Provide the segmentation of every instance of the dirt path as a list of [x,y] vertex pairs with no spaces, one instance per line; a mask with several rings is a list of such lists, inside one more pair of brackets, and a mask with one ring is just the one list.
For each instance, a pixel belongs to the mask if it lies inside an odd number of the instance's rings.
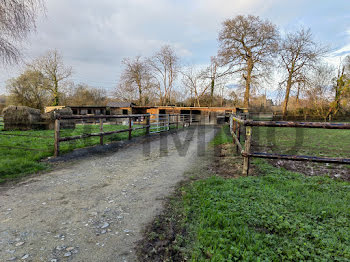
[[[31,178],[11,188],[0,190],[0,261],[102,261],[136,261],[136,256],[134,250],[134,243],[140,239],[143,228],[148,223],[161,211],[163,199],[172,192],[174,186],[183,179],[184,172],[197,160],[214,134],[214,129],[208,127],[204,129],[198,128],[191,137],[189,130],[181,132],[177,135],[168,135],[160,139],[154,139],[143,144],[133,144],[128,147],[107,155],[97,155],[74,162],[65,163],[64,167],[36,177]],[[146,153],[149,145],[150,153]]]

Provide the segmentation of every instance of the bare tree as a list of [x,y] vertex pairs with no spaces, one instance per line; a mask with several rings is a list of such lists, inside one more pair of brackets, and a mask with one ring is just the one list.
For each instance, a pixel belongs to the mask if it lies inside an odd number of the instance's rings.
[[152,69],[152,73],[156,81],[156,85],[158,89],[159,97],[159,101],[160,105],[168,105],[171,100],[171,96],[173,89],[174,85],[174,81],[175,81],[179,71],[179,59],[175,52],[169,45],[165,45],[153,56],[147,61]]
[[48,81],[48,86],[47,88],[51,93],[53,97],[53,101],[52,106],[56,106],[60,104],[60,91],[65,80],[71,76],[72,72],[72,68],[64,65],[63,59],[57,50],[48,51],[45,55],[35,60],[31,65],[27,65],[34,70],[41,72]]
[[36,27],[36,21],[38,13],[44,10],[42,0],[1,0],[0,3],[0,60],[5,64],[9,64],[20,61],[19,60],[21,53],[17,45],[26,38],[30,32],[34,31]]
[[126,82],[120,82],[117,86],[115,90],[114,95],[115,99],[119,101],[124,101],[131,102],[137,101],[137,96],[138,98],[137,90],[133,87],[135,86],[130,85],[130,83]]
[[347,56],[344,62],[340,64],[339,68],[338,69],[338,73],[334,86],[333,85],[334,98],[330,105],[329,111],[327,116],[330,118],[338,113],[341,107],[341,101],[346,95],[350,93],[350,56]]
[[334,77],[334,68],[328,64],[324,64],[320,63],[320,64],[315,65],[314,69],[309,72],[306,82],[297,83],[305,85],[305,89],[303,90],[305,94],[307,103],[309,108],[314,112],[315,116],[322,117],[325,121],[327,118],[331,99],[332,85],[332,80]]
[[106,90],[105,90],[101,88],[93,88],[86,84],[77,84],[79,85],[74,85],[70,88],[70,92],[67,95],[65,99],[65,104],[68,105],[76,105],[80,106],[95,105],[105,105],[107,101],[107,97]]
[[39,109],[43,109],[47,104],[49,100],[49,93],[47,89],[48,82],[41,72],[29,70],[27,70],[16,78],[10,79],[7,85],[7,89],[10,95],[9,99],[13,104],[27,106]]
[[288,33],[281,41],[279,55],[280,64],[284,69],[286,73],[286,78],[281,82],[281,86],[285,84],[285,93],[283,107],[283,117],[285,117],[287,113],[287,108],[291,90],[296,83],[305,82],[307,77],[305,73],[309,69],[315,66],[318,60],[327,50],[323,47],[319,47],[312,39],[312,35],[310,29],[306,30],[302,27],[300,30],[294,33]]
[[138,101],[139,105],[145,105],[146,101],[144,96],[146,92],[150,90],[154,85],[154,80],[151,74],[149,64],[143,59],[139,55],[133,59],[127,58],[123,59],[122,64],[124,65],[124,69],[122,73],[120,78],[121,82],[123,82],[125,86],[128,86],[128,88],[133,88],[137,90],[138,96]]
[[189,66],[189,67],[184,68],[181,73],[183,77],[182,78],[182,82],[185,88],[190,92],[192,98],[194,96],[196,102],[198,107],[200,107],[201,106],[200,101],[201,97],[206,93],[210,86],[211,82],[209,83],[205,82],[206,78],[203,72],[203,70],[198,69],[193,66]]
[[250,91],[252,80],[266,74],[273,63],[273,56],[275,55],[278,45],[278,31],[275,25],[273,25],[269,20],[262,20],[257,16],[250,15],[246,16],[239,15],[234,18],[224,21],[222,29],[219,34],[219,38],[220,46],[218,55],[223,64],[229,67],[229,72],[232,74],[240,74],[245,82],[244,107],[248,108],[249,106]]
[[209,66],[204,70],[202,74],[204,78],[208,79],[210,82],[210,106],[213,106],[214,100],[214,95],[217,87],[222,85],[226,80],[227,82],[227,78],[231,73],[231,69],[230,67],[226,68],[222,67],[217,57],[211,57],[211,62]]

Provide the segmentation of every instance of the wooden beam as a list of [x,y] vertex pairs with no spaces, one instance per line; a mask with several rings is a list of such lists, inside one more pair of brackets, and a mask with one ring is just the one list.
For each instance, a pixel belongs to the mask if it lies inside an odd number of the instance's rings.
[[319,122],[299,122],[279,121],[261,121],[245,120],[244,123],[245,126],[252,126],[273,127],[288,127],[309,128],[316,128],[335,129],[350,129],[350,123],[339,123]]
[[251,143],[252,131],[252,127],[248,126],[246,128],[246,135],[244,152],[243,157],[244,157],[243,162],[243,174],[244,176],[248,176],[249,174],[250,156]]
[[54,141],[54,157],[58,157],[60,152],[60,120],[58,119],[55,120],[55,124]]
[[[301,161],[317,162],[326,163],[349,164],[350,164],[350,159],[348,158],[341,158],[321,157],[308,156],[298,155],[289,155],[279,154],[261,153],[257,153],[253,152],[255,153],[249,153],[248,156],[253,157],[259,158],[278,159],[286,160]],[[242,154],[245,155],[245,153]]]

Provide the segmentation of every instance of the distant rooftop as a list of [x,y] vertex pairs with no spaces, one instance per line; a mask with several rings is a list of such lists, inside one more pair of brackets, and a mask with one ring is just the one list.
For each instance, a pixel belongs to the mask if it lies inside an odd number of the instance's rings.
[[135,106],[135,104],[131,102],[110,102],[106,105],[109,107],[131,107]]

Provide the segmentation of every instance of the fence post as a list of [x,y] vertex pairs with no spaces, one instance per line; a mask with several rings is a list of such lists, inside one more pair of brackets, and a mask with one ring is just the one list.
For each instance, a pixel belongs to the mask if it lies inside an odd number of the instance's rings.
[[247,176],[249,175],[249,171],[250,157],[247,155],[250,154],[251,145],[252,127],[250,126],[246,126],[246,136],[245,143],[243,165],[243,175]]
[[[237,124],[236,121],[233,121],[232,126],[232,130],[229,130],[232,132],[236,135]],[[236,144],[235,139],[233,139],[233,144]]]
[[191,126],[192,122],[192,111],[190,109],[190,117],[189,122],[189,126]]
[[[236,135],[239,142],[240,142],[240,133],[241,135],[240,128],[240,123],[237,122]],[[237,154],[239,154],[242,152],[239,152],[239,148],[237,144],[236,146],[236,150]]]
[[168,114],[167,121],[168,119],[167,124],[167,131],[171,130],[170,129],[170,114]]
[[60,152],[59,153],[60,149],[60,144],[59,146],[60,140],[60,121],[61,120],[57,119],[55,121],[55,128],[54,137],[55,141],[54,148],[54,157],[58,157]]
[[147,115],[146,118],[146,133],[147,135],[150,134],[150,115]]
[[131,131],[132,126],[132,122],[131,124],[132,119],[133,118],[129,117],[129,134],[128,139],[131,140],[132,134],[132,129]]
[[[103,120],[101,117],[99,121],[100,127],[100,132],[103,133]],[[103,138],[103,134],[101,134],[100,137],[100,145],[103,145],[104,143]]]
[[177,113],[176,118],[176,129],[180,128],[179,127],[179,116]]

